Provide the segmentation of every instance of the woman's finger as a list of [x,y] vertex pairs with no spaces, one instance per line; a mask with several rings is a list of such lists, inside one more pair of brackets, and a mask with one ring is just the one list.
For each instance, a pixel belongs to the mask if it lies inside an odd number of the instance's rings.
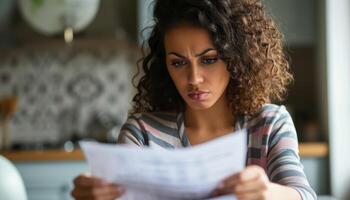
[[238,195],[236,195],[237,200],[262,200],[266,199],[265,196],[265,192],[263,191],[257,191],[259,192],[254,192],[246,193]]
[[75,186],[84,187],[101,186],[110,184],[108,182],[100,178],[92,176],[88,174],[83,174],[81,175],[80,175],[76,178],[75,178],[73,182]]
[[233,190],[236,195],[252,192],[261,191],[267,190],[267,185],[268,183],[261,178],[257,178],[256,180],[247,182],[240,184],[238,184],[234,186],[230,186],[228,187],[233,187]]
[[240,192],[246,192],[258,190],[264,190],[266,185],[268,184],[268,179],[266,175],[264,170],[260,167],[256,166],[248,166],[246,169],[239,173],[233,175],[225,179],[219,186],[215,192],[219,194],[224,194]]
[[265,174],[265,172],[261,167],[253,165],[246,167],[244,170],[240,172],[235,174],[228,177],[223,180],[222,185],[232,184],[235,183],[244,182],[255,179],[262,174]]
[[101,198],[105,196],[112,196],[115,198],[119,197],[120,196],[124,193],[125,190],[122,187],[111,184],[110,185],[104,186],[87,188],[85,187],[77,187],[71,192],[72,196],[76,198],[91,198],[89,197],[97,198]]
[[242,182],[244,182],[255,179],[261,175],[266,173],[265,172],[264,169],[259,166],[253,165],[247,167],[240,173],[239,174],[239,180]]
[[244,182],[246,183],[234,184],[230,185],[232,184],[225,185],[225,187],[219,190],[218,191],[220,195],[233,193],[237,195],[240,194],[248,193],[253,192],[253,193],[261,190],[265,190],[264,184],[262,181],[254,180],[255,181]]

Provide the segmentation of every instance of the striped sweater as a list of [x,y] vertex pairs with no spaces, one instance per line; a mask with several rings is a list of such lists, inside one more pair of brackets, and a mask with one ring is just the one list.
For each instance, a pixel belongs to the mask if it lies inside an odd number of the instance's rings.
[[[265,169],[270,181],[291,187],[297,190],[300,194],[303,200],[312,200],[317,199],[316,194],[310,186],[304,173],[303,168],[298,153],[298,143],[296,131],[291,117],[285,107],[272,104],[267,104],[262,107],[259,113],[252,117],[242,117],[237,120],[235,127],[236,130],[247,129],[248,139],[247,165],[258,165]],[[142,113],[129,116],[127,121],[122,128],[118,139],[118,143],[125,143],[140,146],[149,146],[153,148],[178,148],[191,146],[188,137],[186,136],[183,117],[183,113]]]

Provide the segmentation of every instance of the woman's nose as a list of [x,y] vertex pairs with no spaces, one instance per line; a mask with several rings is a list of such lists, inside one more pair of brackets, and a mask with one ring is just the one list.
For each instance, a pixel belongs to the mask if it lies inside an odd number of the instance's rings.
[[188,83],[191,85],[196,85],[202,83],[204,79],[201,71],[199,68],[200,67],[195,64],[193,65],[191,65],[189,69],[188,78]]

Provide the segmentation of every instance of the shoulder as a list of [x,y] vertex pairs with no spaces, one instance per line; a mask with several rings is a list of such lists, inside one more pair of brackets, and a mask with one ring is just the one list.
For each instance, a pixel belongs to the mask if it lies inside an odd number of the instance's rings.
[[129,143],[131,139],[133,142],[140,146],[146,145],[150,134],[158,136],[164,132],[177,134],[177,130],[178,124],[177,113],[159,112],[146,112],[142,113],[138,113],[130,114],[129,115],[126,121],[123,125],[120,132],[118,139],[118,143]]
[[292,120],[290,115],[285,106],[281,105],[271,104],[266,104],[264,105],[263,105],[259,112],[251,117],[246,119],[247,123],[251,126],[274,125],[275,124],[287,122]]
[[288,111],[287,111],[285,106],[284,105],[268,104],[264,104],[256,116],[256,117],[261,118],[277,118],[288,115],[290,116]]
[[150,126],[157,129],[158,127],[160,128],[164,126],[165,127],[173,127],[176,125],[177,121],[177,116],[179,116],[175,113],[159,112],[143,112],[145,113],[140,113],[130,114],[125,124],[131,124],[141,129],[147,130],[147,127]]
[[272,104],[267,104],[262,107],[260,112],[250,121],[250,126],[248,129],[252,137],[251,140],[263,142],[260,144],[270,151],[274,149],[278,152],[283,150],[287,148],[297,152],[298,146],[298,142],[296,130],[292,119],[289,113],[284,106],[280,106]]
[[[281,105],[269,104],[265,104],[257,114],[251,117],[245,121],[245,126],[252,137],[261,140],[265,140],[269,140],[273,138],[277,135],[284,135],[281,133],[285,133],[294,138],[296,138],[296,133],[293,121],[290,115],[285,106]],[[267,145],[266,141],[263,143]]]
[[246,127],[249,135],[248,146],[251,151],[250,157],[253,158],[260,159],[259,162],[262,166],[267,167],[268,163],[263,158],[279,158],[287,153],[292,153],[293,155],[297,155],[298,149],[298,143],[296,131],[291,117],[289,113],[284,106],[280,106],[272,104],[265,104],[257,114],[249,119],[246,123]]

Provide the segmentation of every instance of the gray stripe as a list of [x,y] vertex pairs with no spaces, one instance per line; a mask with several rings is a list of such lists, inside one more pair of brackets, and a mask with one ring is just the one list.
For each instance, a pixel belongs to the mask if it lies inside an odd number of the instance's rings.
[[258,129],[265,125],[271,125],[274,120],[275,122],[276,118],[277,117],[267,117],[263,118],[257,122],[253,125],[249,127],[249,130],[252,132],[256,132],[257,130]]
[[185,133],[182,137],[181,142],[184,147],[189,147],[190,145],[189,140],[186,134]]
[[127,123],[123,125],[121,129],[121,133],[124,130],[128,131],[131,134],[139,141],[141,142],[141,144],[145,145],[145,139],[142,134],[140,130],[134,125],[132,124],[127,124]]
[[302,170],[301,165],[298,161],[298,160],[289,160],[285,161],[281,161],[275,164],[276,165],[269,166],[269,169],[270,173],[268,174],[271,174],[280,167],[286,165],[294,165],[300,167],[300,170]]
[[176,148],[173,145],[167,142],[156,137],[152,134],[148,132],[147,133],[149,140],[150,141],[154,142],[155,143],[164,148]]
[[140,119],[144,121],[144,122],[150,126],[154,127],[153,128],[158,130],[165,134],[167,134],[176,138],[180,138],[177,130],[164,125],[157,121],[151,118],[146,115],[142,115],[142,117]]
[[[121,130],[126,130],[129,132],[138,140],[144,145],[145,145],[145,138],[144,138],[142,133],[135,125],[131,124],[124,124]],[[174,148],[174,146],[167,142],[158,138],[157,138],[152,134],[148,132],[147,133],[148,140],[152,141],[162,147],[167,148]]]
[[180,112],[177,116],[177,125],[178,131],[180,138],[183,138],[184,137],[183,133],[184,135],[184,130],[182,129],[184,129],[183,125],[184,127],[183,118],[183,114],[181,113]]
[[269,117],[265,117],[260,120],[250,127],[251,131],[255,132],[258,129],[265,125],[279,124],[278,123],[283,120],[285,120],[283,121],[288,122],[288,120],[290,117],[291,116],[287,113],[285,114],[283,114],[279,116],[277,120],[276,121],[276,116]]
[[[299,158],[295,151],[291,149],[283,149],[285,150],[281,150],[283,151],[277,155],[276,156],[275,158],[269,159],[268,164],[268,166],[273,166],[273,163],[277,161],[278,159],[282,159],[289,156],[292,157],[293,157],[298,160],[300,160],[297,158]],[[269,153],[272,151],[269,151],[267,156],[269,157]]]
[[272,182],[274,182],[279,183],[277,182],[284,178],[289,177],[301,177],[306,178],[304,174],[301,172],[294,170],[286,170],[281,172],[280,172],[274,176],[272,177],[271,178]]
[[281,132],[277,134],[278,133],[271,135],[271,137],[269,139],[268,143],[268,147],[271,149],[273,149],[279,141],[283,138],[291,138],[296,140],[297,139],[296,134],[294,131],[289,130],[287,131]]
[[261,157],[261,150],[259,148],[249,147],[248,150],[248,156],[249,158],[260,159]]

